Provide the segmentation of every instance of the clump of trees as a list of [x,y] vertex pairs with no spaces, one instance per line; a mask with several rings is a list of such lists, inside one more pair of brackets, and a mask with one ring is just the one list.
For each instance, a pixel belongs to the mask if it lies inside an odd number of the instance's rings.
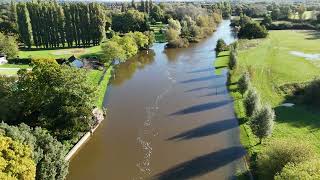
[[266,30],[265,26],[258,24],[260,23],[255,22],[252,22],[248,23],[243,26],[242,25],[238,34],[239,39],[240,38],[249,39],[263,38],[267,37],[268,33],[267,28]]
[[116,13],[112,15],[112,25],[111,27],[114,31],[122,33],[127,33],[131,31],[139,31],[141,32],[148,31],[150,28],[147,22],[147,15],[144,13],[140,12],[136,10],[127,10],[129,11],[118,13]]
[[243,96],[246,93],[250,85],[250,76],[248,72],[245,72],[240,78],[238,82],[238,87],[239,91]]
[[[17,126],[10,126],[4,123],[0,123],[0,135],[8,137],[16,142],[14,145],[18,145],[21,147],[17,153],[21,156],[14,159],[18,162],[6,170],[11,170],[16,167],[17,171],[15,172],[22,172],[21,176],[15,176],[16,178],[21,179],[34,179],[35,176],[37,180],[38,179],[65,179],[68,172],[68,162],[64,160],[67,153],[66,147],[53,137],[50,135],[48,131],[39,127],[31,128],[25,124],[21,124]],[[13,161],[9,161],[7,165],[14,163]],[[6,157],[5,155],[1,157]],[[10,155],[10,153],[6,155]],[[1,172],[0,175],[1,178]]]
[[213,32],[216,28],[218,23],[220,22],[222,18],[220,14],[214,12],[210,13],[204,8],[199,7],[192,5],[172,6],[168,5],[166,8],[166,13],[171,17],[168,21],[168,27],[166,31],[166,37],[168,42],[167,47],[184,47],[188,46],[188,42],[197,42],[202,39],[206,37]]
[[147,49],[152,45],[154,41],[154,37],[153,33],[149,32],[144,33],[140,32],[129,32],[131,33],[127,33],[122,37],[116,35],[102,45],[102,50],[104,54],[103,58],[101,59],[106,63],[111,62],[114,60],[124,61],[133,56],[137,54],[139,50],[143,49]]
[[39,126],[47,129],[60,140],[69,140],[77,136],[79,132],[86,132],[95,123],[92,117],[92,108],[94,105],[94,94],[96,87],[86,82],[87,77],[85,71],[67,66],[61,66],[56,63],[37,63],[31,71],[25,70],[19,70],[17,79],[0,77],[0,95],[0,119],[10,124],[19,124],[23,122],[33,127]]
[[1,164],[0,169],[0,179],[16,179],[31,180],[35,179],[36,166],[32,158],[32,152],[30,148],[26,145],[20,142],[16,141],[9,137],[6,137],[2,135],[0,135],[0,156],[1,156],[0,160]]
[[34,1],[30,2],[20,2],[16,5],[12,5],[17,14],[16,19],[20,40],[29,48],[33,45],[39,48],[44,48],[65,47],[66,43],[70,47],[75,46],[83,46],[98,45],[105,36],[106,22],[107,20],[105,7],[98,3],[83,3],[77,2],[60,4],[55,1]]
[[0,54],[4,54],[9,58],[13,58],[17,56],[19,51],[17,43],[14,36],[4,35],[4,34],[0,32]]

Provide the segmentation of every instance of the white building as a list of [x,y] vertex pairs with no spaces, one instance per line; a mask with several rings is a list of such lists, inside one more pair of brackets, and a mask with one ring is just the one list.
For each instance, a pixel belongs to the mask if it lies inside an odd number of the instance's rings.
[[0,65],[3,64],[9,63],[8,62],[5,55],[4,54],[0,54]]

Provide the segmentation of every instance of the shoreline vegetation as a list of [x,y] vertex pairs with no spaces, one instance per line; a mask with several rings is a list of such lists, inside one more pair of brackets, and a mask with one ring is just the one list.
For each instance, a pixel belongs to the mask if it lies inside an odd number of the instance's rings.
[[[301,146],[311,147],[311,151],[316,151],[311,158],[316,159],[320,154],[319,138],[320,134],[314,129],[320,127],[318,122],[320,115],[317,111],[317,108],[303,103],[303,96],[297,97],[294,92],[304,87],[320,75],[320,71],[318,61],[311,61],[303,57],[294,56],[291,52],[298,49],[306,53],[317,53],[320,49],[316,46],[320,41],[318,38],[312,38],[314,31],[294,30],[281,30],[279,31],[270,31],[268,37],[264,39],[257,39],[247,40],[241,39],[237,41],[238,46],[237,63],[235,68],[230,70],[228,77],[229,81],[227,85],[230,93],[234,100],[234,106],[236,115],[239,121],[240,135],[240,140],[242,144],[248,151],[248,160],[253,177],[266,177],[265,170],[262,169],[264,161],[263,157],[274,151],[273,143],[282,142],[291,142],[304,140]],[[250,74],[250,82],[257,92],[261,102],[272,105],[275,111],[276,117],[272,135],[263,140],[263,144],[259,144],[259,140],[252,130],[250,119],[247,115],[247,110],[245,107],[245,98],[240,91],[239,80],[245,71]],[[217,58],[214,63],[214,67],[228,67],[230,51],[223,51]],[[283,103],[294,103],[293,107],[282,106]],[[238,177],[248,178],[248,174],[242,174]],[[282,168],[278,171],[272,171],[279,174]]]

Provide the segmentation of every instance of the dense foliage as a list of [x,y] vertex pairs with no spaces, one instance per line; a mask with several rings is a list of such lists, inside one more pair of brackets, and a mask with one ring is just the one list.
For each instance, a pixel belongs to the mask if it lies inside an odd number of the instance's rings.
[[43,47],[48,48],[65,46],[66,43],[70,48],[74,45],[79,46],[86,46],[99,44],[105,36],[106,22],[106,15],[105,8],[101,5],[97,3],[69,3],[59,4],[54,1],[45,2],[47,1],[34,1],[25,3],[21,2],[16,5],[17,13],[17,21],[20,38],[25,45],[30,48],[33,44],[37,47]]
[[32,158],[32,152],[30,148],[26,145],[21,142],[15,141],[10,138],[11,137],[6,137],[2,135],[0,135],[0,179],[9,180],[17,179],[26,180],[33,180],[35,177],[36,167],[34,162]]
[[152,33],[148,32],[143,33],[141,32],[133,32],[135,33],[129,32],[131,33],[127,33],[122,37],[116,35],[102,45],[102,50],[104,55],[102,60],[106,63],[107,62],[111,62],[114,60],[124,61],[138,53],[138,50],[145,49],[147,49],[153,44],[154,40],[154,36]]
[[281,173],[280,173],[275,176],[275,180],[292,179],[302,179],[315,180],[320,179],[320,160],[318,159],[313,159],[315,160],[306,161],[301,163],[296,164],[292,163],[288,163],[282,170]]
[[127,33],[131,31],[142,31],[140,32],[148,31],[149,29],[149,27],[147,23],[147,16],[143,13],[136,10],[127,10],[129,11],[113,14],[112,17],[112,27],[111,25],[112,30],[117,31],[115,32]]
[[14,1],[11,1],[11,3],[0,3],[0,32],[1,32],[7,35],[12,35],[17,34],[17,26],[16,22],[17,20],[16,5]]
[[298,164],[299,163],[312,160],[316,157],[316,153],[313,148],[313,147],[306,143],[305,142],[293,139],[284,139],[282,140],[277,140],[270,142],[264,152],[259,155],[257,163],[259,176],[263,179],[272,179],[278,173],[280,173],[283,168],[290,163]]
[[17,43],[14,37],[13,36],[9,36],[5,35],[0,32],[0,54],[4,54],[9,58],[13,58],[17,56],[19,50],[18,47]]
[[[33,129],[23,123],[18,126],[10,126],[4,123],[0,123],[0,133],[5,136],[9,137],[18,142],[22,144],[27,145],[30,151],[26,150],[24,153],[30,152],[30,157],[32,157],[32,162],[29,167],[30,168],[36,164],[35,172],[36,169],[36,179],[40,180],[44,180],[55,179],[60,180],[65,179],[68,172],[68,162],[64,159],[67,152],[65,146],[58,141],[49,134],[49,132],[44,129],[38,127]],[[17,179],[23,179],[22,177]]]
[[0,90],[2,95],[0,99],[0,118],[6,122],[12,124],[18,124],[23,122],[33,127],[38,126],[44,127],[50,131],[61,140],[64,139],[69,139],[77,135],[78,132],[87,131],[93,123],[91,110],[93,106],[93,93],[95,92],[95,88],[86,82],[86,76],[85,71],[66,66],[61,66],[55,63],[39,63],[34,66],[32,71],[22,70],[18,71],[18,80],[13,82],[4,78],[0,79],[1,83]]
[[243,100],[247,118],[248,117],[252,117],[255,113],[257,113],[260,108],[260,99],[255,89],[254,88],[250,88],[245,96],[244,101]]
[[267,37],[268,33],[266,28],[264,28],[266,27],[255,22],[250,22],[252,23],[248,23],[241,27],[240,32],[239,30],[238,36],[239,38],[252,39],[259,38],[263,38]]

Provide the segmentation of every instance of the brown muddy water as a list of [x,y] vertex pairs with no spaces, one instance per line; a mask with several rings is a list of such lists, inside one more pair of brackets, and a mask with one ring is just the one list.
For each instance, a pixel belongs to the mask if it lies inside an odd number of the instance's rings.
[[233,104],[226,88],[226,72],[218,76],[214,72],[213,62],[215,58],[214,48],[218,39],[222,38],[228,43],[234,42],[234,38],[229,25],[231,21],[223,21],[216,32],[209,38],[186,49],[164,49],[164,44],[155,44],[151,50],[143,52],[122,64],[117,68],[106,97],[105,104],[108,108],[108,119],[104,121],[89,141],[76,155],[70,162],[68,180],[127,180],[150,179],[229,179],[233,178],[238,168],[242,168],[245,152],[239,141],[239,134],[238,123],[234,116]]

